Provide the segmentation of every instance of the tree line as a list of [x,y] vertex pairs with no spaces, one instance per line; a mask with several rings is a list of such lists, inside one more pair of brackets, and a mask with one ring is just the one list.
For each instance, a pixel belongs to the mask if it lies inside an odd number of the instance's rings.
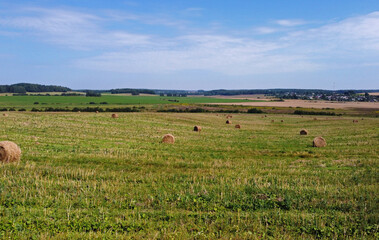
[[109,91],[113,94],[125,93],[129,93],[133,95],[146,94],[155,94],[155,92],[154,90],[144,89],[135,89],[127,88],[124,88],[120,89],[112,89]]
[[19,84],[5,85],[0,85],[0,93],[16,93],[23,94],[27,92],[64,92],[71,91],[71,89],[66,87],[59,86],[53,85],[42,85],[38,84],[22,83],[17,83]]

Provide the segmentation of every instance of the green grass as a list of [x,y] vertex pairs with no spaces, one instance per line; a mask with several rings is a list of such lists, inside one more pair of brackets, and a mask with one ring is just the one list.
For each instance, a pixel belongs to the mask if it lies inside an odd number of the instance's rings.
[[[205,97],[171,97],[149,96],[128,96],[108,95],[104,95],[101,97],[69,96],[0,96],[0,108],[5,107],[9,108],[10,107],[30,109],[34,107],[38,108],[45,107],[73,107],[100,106],[105,107],[117,105],[117,106],[128,105],[139,105],[162,104],[173,104],[177,103],[182,104],[214,103],[248,102],[252,100],[228,99],[224,99]],[[99,104],[102,102],[106,102],[109,104]],[[33,104],[37,102],[40,104]],[[95,104],[88,104],[92,102]],[[175,99],[178,102],[174,102]]]
[[[22,162],[0,165],[0,238],[41,239],[55,238],[62,239],[119,239],[123,238],[144,239],[148,238],[171,239],[220,239],[315,239],[319,238],[352,239],[378,239],[379,174],[378,167],[379,119],[368,118],[352,124],[352,118],[342,117],[317,116],[317,121],[312,120],[314,116],[273,115],[263,118],[259,115],[233,114],[232,125],[225,125],[225,115],[217,114],[120,113],[118,119],[111,119],[109,113],[29,113],[11,112],[8,117],[0,116],[0,139],[13,141],[19,144],[23,151]],[[323,136],[329,144],[324,148],[312,148],[311,143],[314,136]],[[160,140],[166,132],[175,135],[176,141],[174,145],[161,144]],[[299,136],[301,127],[309,130],[309,136]],[[194,125],[200,125],[204,129],[199,133],[192,131]],[[241,124],[242,129],[235,129],[234,124]]]

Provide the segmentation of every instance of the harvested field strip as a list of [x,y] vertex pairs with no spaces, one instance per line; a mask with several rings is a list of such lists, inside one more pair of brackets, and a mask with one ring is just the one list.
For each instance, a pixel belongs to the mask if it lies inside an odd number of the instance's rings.
[[[0,118],[0,139],[15,141],[22,149],[23,155],[20,162],[0,165],[0,236],[4,238],[50,237],[63,238],[81,237],[86,238],[100,237],[105,238],[126,237],[145,238],[195,238],[200,235],[206,238],[258,238],[267,233],[274,238],[361,238],[375,239],[378,224],[377,213],[379,170],[378,166],[379,146],[378,118],[367,118],[354,124],[351,117],[317,116],[317,122],[311,116],[303,117],[292,115],[272,115],[232,114],[232,125],[225,124],[226,114],[132,113],[120,113],[118,118],[112,119],[109,113],[22,113],[16,112]],[[311,147],[315,136],[324,136],[328,146],[321,148]],[[161,144],[162,138],[168,132],[175,136],[175,144]],[[201,132],[194,132],[193,127],[198,124],[203,127]],[[298,132],[305,127],[310,134],[302,136]],[[241,129],[235,129],[235,124],[241,124]]]

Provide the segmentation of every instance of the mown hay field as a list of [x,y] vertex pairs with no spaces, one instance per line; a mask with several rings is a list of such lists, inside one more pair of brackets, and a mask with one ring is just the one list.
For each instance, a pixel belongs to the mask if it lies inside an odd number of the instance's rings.
[[[0,164],[0,238],[41,239],[55,238],[64,239],[80,238],[85,239],[121,239],[125,238],[144,239],[182,239],[186,238],[205,239],[213,238],[268,239],[364,238],[378,239],[379,153],[379,119],[370,117],[353,124],[353,118],[345,117],[313,116],[277,115],[233,114],[233,124],[225,124],[226,116],[221,114],[201,113],[119,113],[119,118],[112,118],[110,113],[48,113],[10,112],[8,117],[0,116],[0,141],[9,140],[18,144],[22,150],[21,162]],[[326,138],[327,146],[322,148],[312,148],[312,141],[317,135]],[[175,144],[161,144],[163,136],[168,133],[175,136]],[[203,127],[201,132],[193,131],[195,124]],[[299,135],[302,128],[308,129],[308,135]],[[235,124],[241,124],[241,129],[235,128]]]

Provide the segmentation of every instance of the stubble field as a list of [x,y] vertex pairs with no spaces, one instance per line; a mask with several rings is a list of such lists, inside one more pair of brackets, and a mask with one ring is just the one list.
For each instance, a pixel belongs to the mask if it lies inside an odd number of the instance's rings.
[[[287,99],[283,101],[261,101],[251,102],[229,103],[211,103],[211,104],[234,105],[250,106],[261,107],[281,107],[304,108],[308,108],[323,109],[327,108],[338,109],[363,109],[374,110],[379,111],[379,102],[339,102],[335,101],[313,100],[299,100]],[[253,98],[244,98],[243,101],[250,100],[258,100]],[[229,98],[229,100],[237,100],[237,98]]]
[[[10,112],[8,117],[0,116],[0,139],[14,141],[20,146],[24,154],[20,163],[0,164],[0,238],[40,239],[55,238],[109,239],[134,238],[182,239],[186,238],[205,239],[214,238],[271,239],[361,238],[378,239],[379,151],[379,120],[375,118],[358,119],[358,123],[352,123],[353,118],[316,116],[317,120],[313,117],[286,115],[233,114],[232,125],[225,124],[225,115],[206,113],[119,113],[119,118],[113,119],[109,113],[50,113]],[[328,145],[324,148],[312,148],[312,139],[317,136],[324,136]],[[163,134],[172,133],[177,139],[174,145],[160,143]],[[299,131],[305,127],[310,133],[306,136],[300,136]],[[194,125],[203,126],[202,132],[193,132]],[[241,129],[234,128],[234,124],[241,124]]]

